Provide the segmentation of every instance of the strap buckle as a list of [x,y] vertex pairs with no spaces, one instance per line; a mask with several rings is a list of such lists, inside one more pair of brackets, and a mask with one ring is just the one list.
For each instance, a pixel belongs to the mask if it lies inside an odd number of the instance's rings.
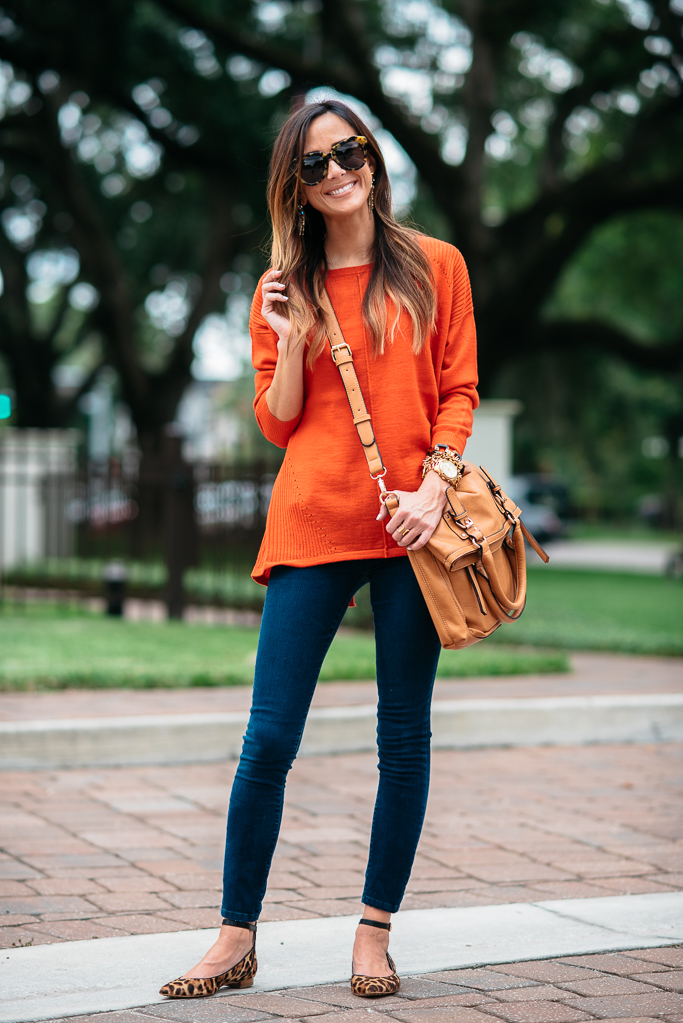
[[384,477],[387,472],[386,466],[381,473],[375,475],[371,474],[371,479],[378,483],[379,491],[379,495],[380,503],[384,504],[390,492],[388,492],[384,482]]
[[344,342],[331,346],[331,352],[333,360],[337,364],[337,359],[335,354],[338,349],[346,348],[348,354],[352,359],[352,353],[349,345],[345,342]]

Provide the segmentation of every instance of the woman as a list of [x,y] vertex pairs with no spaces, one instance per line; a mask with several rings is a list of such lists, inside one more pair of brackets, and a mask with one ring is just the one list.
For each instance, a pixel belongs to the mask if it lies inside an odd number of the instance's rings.
[[[457,249],[406,229],[392,218],[388,175],[376,140],[355,113],[336,100],[302,106],[289,117],[274,145],[268,199],[273,226],[272,265],[257,288],[250,321],[256,379],[255,415],[265,437],[288,450],[274,488],[264,539],[252,577],[268,586],[258,648],[251,715],[232,791],[228,815],[221,931],[218,941],[189,973],[160,990],[173,998],[212,994],[219,986],[249,987],[256,971],[255,932],[280,825],[286,776],[297,753],[320,667],[349,603],[362,585],[370,583],[377,650],[379,779],[363,898],[363,917],[357,929],[352,958],[352,989],[361,997],[394,993],[400,982],[388,952],[391,913],[398,911],[410,874],[423,821],[428,793],[431,695],[441,647],[405,551],[425,546],[441,517],[449,476],[431,468],[423,474],[424,456],[438,443],[452,464],[464,447],[477,403],[475,333],[467,271]],[[370,475],[338,372],[329,349],[320,306],[324,287],[355,358],[355,366],[398,508],[390,519]]]

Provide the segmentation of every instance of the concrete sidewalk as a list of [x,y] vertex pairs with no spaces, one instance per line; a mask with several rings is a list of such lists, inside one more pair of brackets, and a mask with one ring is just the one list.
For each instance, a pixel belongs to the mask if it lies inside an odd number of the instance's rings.
[[371,1019],[411,1023],[535,1023],[574,1023],[593,1019],[639,1023],[679,1023],[683,1014],[683,948],[637,949],[614,954],[583,955],[524,962],[509,962],[489,967],[457,969],[403,978],[399,994],[370,1002],[355,998],[346,983],[259,993],[236,992],[190,1003],[171,1002],[130,1010],[71,1017],[69,1023],[156,1023],[166,1020],[184,1023],[249,1023],[272,1020],[287,1020],[293,1023],[366,1023]]
[[[577,654],[572,672],[562,675],[437,681],[432,709],[433,748],[452,749],[488,746],[683,741],[683,659],[629,658],[606,654]],[[0,766],[4,769],[45,769],[209,762],[238,757],[247,723],[251,689],[245,686],[218,689],[87,691],[0,694]],[[301,756],[373,751],[376,743],[376,683],[324,683],[318,687],[302,741]]]
[[[0,1023],[17,1023],[135,1008],[166,1018],[231,1019],[254,1007],[271,1013],[315,1015],[306,995],[324,990],[320,1015],[334,1007],[333,987],[367,1017],[377,1004],[355,999],[347,988],[335,987],[349,982],[349,956],[358,917],[267,923],[259,927],[257,946],[260,966],[252,989],[243,1001],[243,992],[226,991],[210,1001],[169,1004],[157,991],[161,983],[182,973],[188,962],[196,962],[216,937],[216,930],[132,936],[10,950],[0,958],[3,999],[0,1005]],[[663,949],[683,942],[683,893],[577,899],[462,909],[437,909],[402,912],[395,917],[390,947],[406,983],[397,998],[379,1002],[392,1012],[402,1004],[404,1010],[426,990],[436,996],[473,994],[471,987],[496,990],[496,968],[500,963],[499,989],[533,987],[529,977],[548,964],[533,962],[540,957],[575,957],[634,949]],[[618,992],[603,983],[601,994],[644,994],[654,1010],[677,1007],[676,997],[661,1001],[661,987],[675,994],[681,972],[660,985],[656,975],[652,987],[623,985]],[[580,968],[565,972],[588,985],[586,989],[558,984],[550,1000],[572,1004],[574,996],[596,993],[596,976]],[[536,998],[547,1002],[547,995],[535,992]],[[422,985],[415,985],[415,975],[421,975]],[[494,969],[483,974],[481,965]],[[640,997],[641,1012],[647,1003]]]
[[[431,710],[432,744],[433,750],[568,744],[667,742],[683,742],[683,693],[615,696],[434,700]],[[104,767],[138,765],[173,765],[216,762],[239,758],[249,715],[245,712],[88,718],[0,723],[1,769],[58,769],[66,767]],[[299,752],[299,756],[326,755],[371,751],[376,748],[377,709],[374,703],[347,707],[315,708],[309,713]]]

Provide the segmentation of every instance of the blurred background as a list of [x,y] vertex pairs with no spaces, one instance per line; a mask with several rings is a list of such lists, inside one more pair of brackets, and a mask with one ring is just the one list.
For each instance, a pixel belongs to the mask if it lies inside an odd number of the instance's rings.
[[[378,135],[389,165],[397,215],[460,247],[470,269],[479,337],[482,408],[468,456],[490,463],[522,504],[529,527],[556,546],[555,571],[531,583],[541,598],[505,642],[673,653],[683,650],[679,623],[663,624],[681,575],[683,428],[683,0],[336,0],[98,0],[18,0],[0,11],[0,559],[3,613],[109,614],[256,624],[264,593],[249,577],[282,453],[262,439],[253,420],[248,310],[270,235],[264,195],[270,146],[291,105],[335,93],[356,106]],[[2,677],[20,684],[77,682],[88,670],[2,667]],[[624,616],[656,582],[649,599],[652,621],[628,622]],[[571,584],[580,571],[593,571],[595,607],[586,609],[585,583]],[[230,671],[215,667],[182,680],[229,681]],[[349,624],[370,624],[365,597]]]

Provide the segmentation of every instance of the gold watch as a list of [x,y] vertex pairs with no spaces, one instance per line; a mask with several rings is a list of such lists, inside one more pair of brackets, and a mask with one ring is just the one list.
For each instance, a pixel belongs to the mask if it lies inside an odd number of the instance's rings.
[[437,444],[434,448],[429,450],[423,462],[423,480],[428,471],[435,471],[444,482],[456,487],[462,475],[465,468],[460,454],[452,450],[443,444]]

